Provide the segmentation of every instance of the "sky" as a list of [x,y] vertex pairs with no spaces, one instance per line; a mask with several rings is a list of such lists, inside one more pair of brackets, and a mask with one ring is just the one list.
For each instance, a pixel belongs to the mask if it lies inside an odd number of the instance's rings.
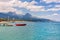
[[60,0],[0,0],[0,12],[16,12],[16,14],[21,15],[25,15],[23,14],[29,13],[34,16],[40,18],[44,18],[53,20],[58,21],[60,21]]

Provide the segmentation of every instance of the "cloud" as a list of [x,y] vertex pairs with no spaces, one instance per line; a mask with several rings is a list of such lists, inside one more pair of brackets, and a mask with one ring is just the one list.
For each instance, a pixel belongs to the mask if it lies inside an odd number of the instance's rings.
[[55,5],[57,7],[49,8],[46,10],[44,9],[46,9],[45,6],[37,6],[33,4],[37,4],[37,2],[35,1],[30,2],[24,1],[26,2],[16,1],[15,4],[15,6],[17,6],[21,8],[21,7],[24,8],[25,8],[31,11],[35,12],[46,11],[56,11],[60,10],[60,6],[58,5],[59,6]]
[[24,11],[18,10],[14,11],[19,15],[20,14],[24,15],[23,12]]
[[33,1],[29,3],[33,5],[36,4],[37,4],[37,2],[33,0]]
[[55,8],[51,8],[46,11],[56,11],[60,10],[60,7],[53,7]]
[[13,0],[0,0],[0,2],[6,2],[11,1]]
[[[0,12],[16,12],[18,14],[22,14],[22,11],[18,10],[12,7],[16,6],[14,4],[16,0],[8,0],[10,2],[3,2],[4,0],[0,0]],[[6,1],[7,1],[7,0],[6,0]],[[1,2],[1,1],[2,1],[2,2]]]
[[56,13],[52,13],[54,14],[44,15],[37,16],[35,17],[42,18],[48,19],[56,21],[60,21],[60,14]]
[[0,12],[3,12],[14,11],[14,8],[12,8],[13,4],[9,2],[0,2]]
[[46,5],[47,11],[59,11],[60,9],[60,5],[58,4],[56,4],[54,5],[51,4],[47,6]]
[[[28,2],[27,1],[23,2],[18,0],[8,0],[10,2],[1,2],[1,1],[5,1],[3,0],[0,1],[0,7],[0,11],[4,12],[11,11],[16,11],[16,9],[12,7],[16,7],[25,8],[31,11],[36,12],[41,11],[45,11],[43,6],[35,6],[37,5],[34,5],[38,3],[36,1]],[[7,1],[7,0],[6,0],[6,1]]]
[[55,7],[60,8],[60,5],[55,5]]
[[[27,1],[23,2],[18,0],[5,0],[5,3],[4,0],[0,0],[0,12],[9,12],[10,11],[18,13],[16,14],[23,13],[21,10],[18,10],[15,8],[14,7],[24,8],[31,11],[35,12],[46,11],[55,11],[60,10],[59,6],[60,7],[59,5],[54,8],[52,8],[45,10],[45,6],[38,6],[34,4],[37,4],[37,2],[33,0],[34,1],[28,2]],[[19,11],[20,11],[20,12],[19,13]]]
[[41,11],[45,11],[44,6],[35,6],[37,5],[34,5],[38,3],[35,1],[30,2],[24,1],[26,2],[16,1],[15,4],[17,6],[21,8],[21,7],[24,8],[25,8],[31,11],[36,12]]
[[56,3],[60,2],[60,0],[42,0],[45,1],[47,3],[56,2]]
[[8,11],[14,12],[16,10],[14,8],[8,7],[7,6],[7,10],[4,6],[3,9],[1,6],[0,8],[0,12],[10,12]]
[[58,16],[60,14],[55,13],[53,14],[51,15],[53,16]]
[[29,10],[34,12],[45,11],[43,6],[36,6],[30,5],[32,6],[27,6],[27,10],[28,8]]

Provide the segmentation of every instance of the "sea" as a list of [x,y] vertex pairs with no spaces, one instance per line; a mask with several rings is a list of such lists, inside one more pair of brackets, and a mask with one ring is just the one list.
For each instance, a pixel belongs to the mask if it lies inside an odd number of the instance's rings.
[[0,26],[0,40],[60,40],[60,23],[58,22],[15,22],[18,23],[24,23],[28,25],[24,26]]

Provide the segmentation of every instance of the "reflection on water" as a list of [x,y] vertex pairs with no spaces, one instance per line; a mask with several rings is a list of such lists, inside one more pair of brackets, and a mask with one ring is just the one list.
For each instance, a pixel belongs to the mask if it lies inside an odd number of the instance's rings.
[[55,23],[41,22],[23,22],[27,24],[26,26],[17,27],[15,26],[11,27],[7,27],[1,26],[0,29],[0,40],[60,40],[60,23]]

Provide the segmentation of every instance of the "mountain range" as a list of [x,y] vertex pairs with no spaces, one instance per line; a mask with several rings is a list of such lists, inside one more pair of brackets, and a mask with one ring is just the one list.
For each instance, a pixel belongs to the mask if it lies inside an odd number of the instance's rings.
[[34,22],[38,21],[43,22],[50,21],[52,20],[42,18],[32,17],[32,15],[28,13],[27,13],[24,15],[19,15],[14,12],[10,12],[6,13],[0,12],[0,18],[8,18],[9,17],[11,19],[15,18],[13,19],[15,19],[28,21],[36,21]]

